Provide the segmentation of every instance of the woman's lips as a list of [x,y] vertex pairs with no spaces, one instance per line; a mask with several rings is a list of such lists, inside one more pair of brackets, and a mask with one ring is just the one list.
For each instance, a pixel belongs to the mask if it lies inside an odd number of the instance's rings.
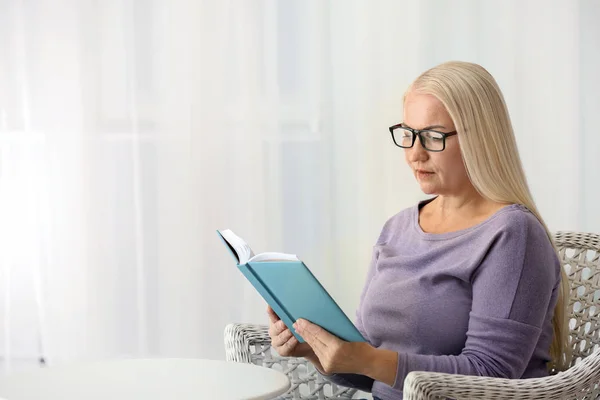
[[433,172],[429,171],[421,170],[417,170],[416,172],[419,179],[426,179],[431,177],[435,174]]

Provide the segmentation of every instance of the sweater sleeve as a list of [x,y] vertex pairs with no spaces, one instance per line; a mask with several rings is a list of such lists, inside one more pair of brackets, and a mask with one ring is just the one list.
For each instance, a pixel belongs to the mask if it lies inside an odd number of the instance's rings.
[[428,355],[399,353],[397,371],[394,388],[401,390],[406,376],[410,371],[427,371],[506,378],[518,378],[523,375],[541,334],[543,324],[549,313],[553,313],[560,276],[560,263],[543,227],[528,213],[524,213],[496,233],[485,255],[471,277],[472,291],[472,303],[465,346],[459,355]]

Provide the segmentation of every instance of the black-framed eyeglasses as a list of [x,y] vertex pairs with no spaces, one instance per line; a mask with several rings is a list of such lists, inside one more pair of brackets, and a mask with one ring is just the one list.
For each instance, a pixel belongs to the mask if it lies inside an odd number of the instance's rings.
[[414,144],[417,136],[418,136],[422,147],[431,152],[439,152],[445,149],[446,138],[458,134],[454,131],[445,133],[432,130],[418,130],[407,127],[401,123],[390,127],[389,130],[392,136],[392,138],[396,146],[403,148],[411,148]]

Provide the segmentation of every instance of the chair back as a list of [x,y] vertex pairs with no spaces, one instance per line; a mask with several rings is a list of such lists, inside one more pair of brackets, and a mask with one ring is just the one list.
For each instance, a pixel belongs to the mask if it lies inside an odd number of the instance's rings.
[[600,311],[600,235],[590,233],[568,232],[557,232],[553,238],[558,250],[561,263],[569,279],[570,287],[568,310],[572,358],[570,366],[574,365],[589,355],[600,347],[600,320],[597,315]]

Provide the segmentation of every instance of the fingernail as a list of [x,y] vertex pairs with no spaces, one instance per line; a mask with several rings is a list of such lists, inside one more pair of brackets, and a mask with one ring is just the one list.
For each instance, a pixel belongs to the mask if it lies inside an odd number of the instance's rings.
[[293,327],[296,331],[298,329],[298,325],[299,324],[295,323],[294,322]]

